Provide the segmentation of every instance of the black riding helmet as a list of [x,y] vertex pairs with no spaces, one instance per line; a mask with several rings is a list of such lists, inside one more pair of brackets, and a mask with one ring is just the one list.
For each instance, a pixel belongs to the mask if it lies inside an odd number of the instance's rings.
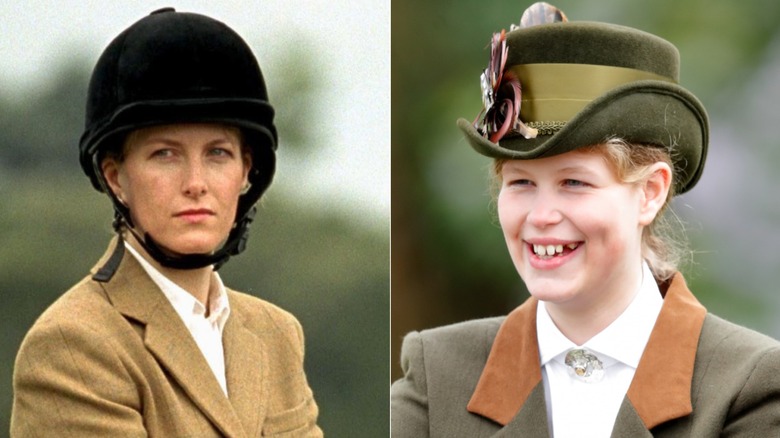
[[[269,102],[262,73],[251,50],[239,35],[223,23],[200,14],[176,12],[173,8],[164,8],[154,12],[130,26],[110,43],[97,62],[90,81],[87,100],[85,130],[80,141],[80,164],[96,189],[108,194],[112,201],[116,215],[115,227],[118,231],[123,222],[132,230],[133,224],[128,208],[117,199],[108,187],[101,170],[100,164],[107,151],[120,149],[127,134],[139,128],[173,123],[221,123],[241,128],[245,145],[249,146],[253,159],[248,178],[251,186],[239,199],[235,223],[225,244],[213,254],[173,255],[159,246],[149,234],[137,237],[149,254],[163,266],[180,269],[192,269],[212,265],[218,267],[245,248],[249,227],[256,210],[255,205],[272,181],[275,167],[275,153],[278,137],[273,121],[274,111]],[[104,276],[110,278],[114,269],[108,269]]]

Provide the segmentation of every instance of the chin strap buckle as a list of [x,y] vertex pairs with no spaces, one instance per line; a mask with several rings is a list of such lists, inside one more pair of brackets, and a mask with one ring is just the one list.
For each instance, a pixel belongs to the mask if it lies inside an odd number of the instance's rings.
[[105,283],[110,281],[116,272],[124,256],[125,251],[124,240],[120,234],[117,238],[117,243],[112,254],[106,262],[92,277],[94,281]]

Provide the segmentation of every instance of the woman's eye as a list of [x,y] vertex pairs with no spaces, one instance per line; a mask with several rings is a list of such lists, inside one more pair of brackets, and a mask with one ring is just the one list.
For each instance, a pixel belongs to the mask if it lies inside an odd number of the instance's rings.
[[151,155],[153,156],[151,157],[157,157],[164,158],[173,156],[173,151],[170,149],[166,149],[162,148],[164,149],[158,149],[153,151]]
[[222,157],[232,157],[233,155],[232,151],[229,150],[225,148],[214,148],[209,151],[209,154],[213,156]]

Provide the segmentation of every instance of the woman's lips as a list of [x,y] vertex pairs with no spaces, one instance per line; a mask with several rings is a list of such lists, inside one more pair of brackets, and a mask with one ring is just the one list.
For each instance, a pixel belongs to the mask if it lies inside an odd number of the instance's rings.
[[201,222],[214,215],[214,211],[207,209],[190,209],[179,212],[174,215],[175,217],[180,218],[188,222],[193,223]]

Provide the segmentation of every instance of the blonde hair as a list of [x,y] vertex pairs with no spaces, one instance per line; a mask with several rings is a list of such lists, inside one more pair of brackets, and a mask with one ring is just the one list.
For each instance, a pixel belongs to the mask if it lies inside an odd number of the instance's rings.
[[[672,183],[665,203],[651,224],[644,228],[641,241],[641,253],[657,280],[668,281],[691,257],[691,253],[681,220],[674,213],[669,206],[675,194],[674,167],[670,154],[665,148],[649,145],[631,144],[621,139],[613,138],[601,144],[585,147],[578,150],[587,153],[600,153],[613,170],[618,180],[626,184],[638,184],[647,179],[652,173],[651,166],[656,163],[661,162],[668,164],[673,171]],[[503,164],[509,159],[497,159],[493,162],[491,191],[495,199],[500,189]]]

